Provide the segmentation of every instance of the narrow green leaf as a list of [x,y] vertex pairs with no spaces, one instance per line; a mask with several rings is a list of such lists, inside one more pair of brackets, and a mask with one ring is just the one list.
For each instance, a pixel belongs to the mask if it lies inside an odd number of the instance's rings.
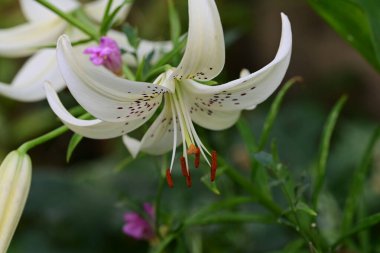
[[[113,171],[116,173],[120,172],[128,167],[129,164],[133,161],[134,161],[134,158],[131,156],[130,156],[126,158],[120,162],[115,166]],[[140,159],[142,155],[143,157],[143,154],[140,154],[139,157]]]
[[375,214],[365,218],[358,223],[357,225],[352,228],[347,232],[346,232],[338,239],[336,241],[333,245],[332,248],[335,249],[341,242],[350,237],[353,236],[362,231],[370,228],[380,223],[380,213],[376,213],[378,214]]
[[228,177],[237,184],[244,189],[250,194],[262,205],[274,214],[280,216],[282,213],[282,209],[270,198],[269,198],[260,191],[257,188],[252,182],[245,177],[241,175],[234,169],[227,164],[224,160],[220,159],[219,159],[222,164],[226,166],[226,168],[225,172]]
[[218,202],[213,203],[201,209],[187,219],[187,220],[183,223],[187,225],[196,224],[198,220],[203,218],[203,217],[212,215],[219,211],[230,208],[233,208],[239,205],[254,202],[254,199],[251,197],[230,197],[232,198],[225,199]]
[[209,216],[205,217],[203,217],[194,221],[193,221],[192,225],[208,225],[212,224],[231,223],[261,223],[268,224],[275,223],[277,219],[273,218],[273,216],[267,215],[244,214],[243,214],[232,212],[228,212],[230,213],[213,214]]
[[112,0],[108,2],[107,6],[108,10],[107,9],[105,10],[102,22],[100,29],[100,34],[103,35],[108,34],[106,33],[110,30],[114,23],[114,20],[116,16],[123,6],[128,3],[133,2],[130,0],[126,0],[121,4],[115,8],[112,12],[113,13],[109,13],[111,4],[113,3],[109,3],[113,1],[114,0]]
[[132,47],[136,50],[138,49],[140,42],[140,38],[138,37],[138,33],[137,29],[133,27],[128,24],[124,24],[126,25],[123,25],[122,30],[127,37],[128,41]]
[[174,5],[172,0],[168,0],[169,12],[170,30],[171,42],[172,40],[173,45],[177,45],[177,43],[178,43],[181,31],[181,25],[178,13]]
[[274,101],[271,106],[269,113],[264,124],[262,133],[259,140],[258,149],[257,151],[261,151],[265,146],[269,137],[269,135],[273,126],[274,122],[276,118],[283,99],[285,95],[289,89],[294,83],[298,81],[300,82],[302,79],[299,77],[295,77],[286,82],[285,84],[281,89],[277,95]]
[[[210,177],[209,173],[208,173],[201,177],[201,182],[205,184],[205,186],[215,194],[218,195],[220,195],[220,192],[218,187],[217,186],[216,181],[212,182],[210,181]],[[225,171],[225,167],[219,167],[216,173],[216,177],[220,177],[224,172]]]
[[141,81],[143,77],[143,72],[145,68],[146,63],[146,59],[148,58],[144,57],[143,58],[140,62],[137,69],[135,76],[135,77],[137,81]]
[[377,142],[380,136],[380,127],[375,129],[375,130],[370,139],[362,157],[360,165],[353,174],[351,184],[348,195],[346,199],[342,222],[342,233],[348,230],[352,225],[355,214],[358,214],[359,209],[360,205],[358,204],[364,190],[366,176],[367,176],[373,156],[373,151]]
[[310,207],[304,202],[300,201],[301,202],[297,202],[296,206],[295,204],[295,209],[298,210],[302,211],[310,215],[311,216],[317,217],[315,216],[317,216],[317,212]]
[[69,162],[75,149],[81,141],[83,138],[84,137],[80,135],[75,133],[71,138],[68,147],[66,157],[66,161]]
[[[370,231],[366,230],[365,230],[359,233],[359,235],[360,251],[363,253],[368,253],[372,252],[372,246],[373,246],[370,241]],[[364,202],[363,199],[360,204],[359,202],[358,209],[359,207],[358,214],[358,219],[360,220],[364,219],[367,215],[367,207]]]
[[320,16],[331,26],[351,45],[355,48],[380,72],[380,48],[380,23],[379,19],[380,5],[378,0],[308,0],[309,3]]
[[103,31],[105,24],[107,20],[107,18],[109,15],[110,9],[113,3],[113,0],[108,0],[108,2],[104,11],[101,24],[100,29],[100,34],[104,35],[102,31]]
[[168,247],[168,246],[172,241],[176,239],[178,235],[176,234],[172,234],[168,235],[161,241],[160,242],[156,247],[151,250],[151,253],[158,253],[165,252],[166,247]]
[[296,240],[291,242],[284,247],[283,249],[274,251],[273,252],[271,251],[270,253],[306,253],[306,251],[302,250],[305,244],[305,243],[304,239],[296,239]]
[[377,61],[380,65],[380,20],[379,15],[380,9],[380,5],[378,0],[362,0],[365,11],[366,11],[369,24],[371,32],[371,39],[376,55]]
[[[164,65],[169,64],[171,60],[180,54],[184,48],[186,44],[187,40],[187,36],[183,36],[178,44],[169,52],[163,55],[158,62],[154,65],[153,69],[157,68]],[[150,76],[150,73],[147,75]]]
[[69,13],[64,12],[48,1],[46,0],[37,0],[35,1],[39,3],[59,16],[70,24],[72,25],[86,34],[94,40],[97,41],[99,40],[99,34],[95,31],[81,22],[72,15]]
[[241,116],[236,125],[243,140],[247,148],[250,153],[256,152],[257,148],[257,145],[255,136],[253,134],[252,130],[249,125],[246,119],[242,117]]
[[317,158],[317,164],[314,168],[314,172],[315,176],[314,186],[312,196],[313,208],[316,209],[318,201],[319,196],[321,192],[325,178],[326,170],[326,165],[329,153],[332,134],[334,129],[340,113],[347,99],[347,96],[342,96],[333,108],[329,115],[327,120],[325,124],[322,136],[322,139],[319,150],[319,154]]

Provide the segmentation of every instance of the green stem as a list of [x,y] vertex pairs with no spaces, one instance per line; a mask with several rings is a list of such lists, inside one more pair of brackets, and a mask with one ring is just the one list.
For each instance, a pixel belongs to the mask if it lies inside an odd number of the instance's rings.
[[254,188],[250,181],[245,178],[238,173],[225,163],[223,163],[227,166],[225,171],[230,178],[245,189],[246,190],[253,196],[256,198],[258,202],[278,217],[282,215],[282,209],[275,203],[265,195],[258,191]]
[[[160,214],[162,193],[164,188],[165,182],[165,177],[160,174],[160,180],[159,184],[156,198],[155,203],[155,229],[156,235],[158,235],[161,239],[161,235],[159,231],[160,223]],[[167,155],[163,156],[162,166],[164,167],[159,171],[165,171],[165,169],[167,166],[166,156]]]
[[127,65],[123,65],[122,70],[123,68],[123,72],[126,78],[132,81],[135,81],[136,79],[135,75],[133,73]]
[[[31,149],[44,143],[61,135],[67,132],[69,129],[66,125],[59,127],[41,136],[26,142],[19,147],[18,151],[22,153],[26,153]],[[82,111],[82,107],[78,107],[71,110],[70,110],[73,115],[75,115]],[[91,118],[90,114],[86,113],[79,117],[81,119],[87,119]]]
[[64,126],[62,126],[48,133],[34,139],[26,142],[19,147],[18,150],[18,151],[22,153],[26,153],[31,149],[46,142],[63,134],[69,130],[68,127]]
[[63,19],[80,30],[85,33],[89,36],[94,40],[97,41],[99,40],[99,36],[95,31],[91,29],[75,18],[73,16],[62,11],[52,4],[45,0],[37,0],[35,1],[39,3],[55,13]]

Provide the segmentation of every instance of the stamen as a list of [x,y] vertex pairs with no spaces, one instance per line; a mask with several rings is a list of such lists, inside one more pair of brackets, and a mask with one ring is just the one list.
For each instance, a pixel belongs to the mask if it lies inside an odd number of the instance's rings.
[[200,148],[196,148],[197,150],[196,149],[194,164],[195,168],[199,168],[200,162]]
[[212,151],[211,156],[211,182],[215,181],[217,166],[217,155],[216,151]]
[[174,186],[173,180],[171,174],[169,167],[166,171],[166,177],[167,183],[170,188],[173,188]]
[[181,168],[183,176],[185,177],[189,177],[189,173],[186,165],[186,161],[184,157],[182,156],[181,155],[180,160]]
[[190,175],[186,177],[186,183],[188,188],[191,188],[192,184],[191,176]]

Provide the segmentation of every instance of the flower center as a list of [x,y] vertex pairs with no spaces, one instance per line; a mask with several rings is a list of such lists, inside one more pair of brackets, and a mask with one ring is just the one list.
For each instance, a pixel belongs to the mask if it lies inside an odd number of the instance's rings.
[[[177,142],[177,131],[179,130],[181,135],[183,146],[182,156],[180,158],[180,162],[182,174],[186,179],[187,186],[191,187],[192,183],[191,178],[188,155],[194,155],[194,167],[198,168],[200,164],[200,157],[203,156],[205,160],[211,168],[211,181],[215,180],[217,165],[217,158],[216,151],[209,152],[198,136],[192,122],[188,107],[183,98],[181,87],[179,81],[171,79],[174,83],[175,88],[173,93],[168,93],[165,95],[166,103],[169,103],[171,108],[174,127],[174,136],[172,157],[170,166],[166,172],[167,182],[170,187],[174,186],[172,177],[171,176],[171,171],[173,167]],[[207,157],[207,156],[211,156],[211,164]],[[170,77],[170,74],[166,75]]]
[[116,41],[108,37],[105,36],[100,39],[99,45],[91,47],[85,49],[83,53],[90,55],[90,59],[93,64],[98,66],[102,65],[117,75],[122,76],[122,59],[120,49]]

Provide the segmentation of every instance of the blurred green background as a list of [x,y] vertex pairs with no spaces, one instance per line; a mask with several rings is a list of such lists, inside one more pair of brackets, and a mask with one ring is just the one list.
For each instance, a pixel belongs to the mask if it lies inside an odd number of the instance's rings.
[[[218,80],[222,82],[237,78],[242,67],[254,71],[269,63],[276,53],[280,35],[280,12],[287,14],[292,24],[294,45],[291,63],[285,80],[297,75],[303,77],[304,82],[293,87],[287,96],[276,121],[272,136],[277,140],[282,160],[291,168],[297,177],[302,178],[313,162],[316,155],[323,124],[331,108],[341,95],[347,94],[349,98],[334,134],[331,154],[328,163],[327,187],[333,194],[331,208],[338,217],[349,182],[347,177],[359,163],[370,134],[380,119],[380,78],[378,73],[352,48],[337,35],[311,8],[305,0],[217,0],[228,44],[225,69]],[[13,253],[114,252],[147,252],[148,243],[133,240],[122,233],[122,214],[137,204],[154,200],[158,188],[160,157],[136,160],[125,166],[130,158],[120,139],[100,141],[86,139],[78,147],[70,163],[65,162],[67,146],[71,132],[34,150],[30,154],[33,161],[33,181],[29,199],[9,252]],[[191,239],[202,241],[204,252],[269,252],[279,249],[295,236],[293,232],[277,226],[227,224],[195,228],[187,232],[183,243],[190,245]],[[19,103],[0,97],[0,158],[26,141],[60,124],[45,102],[29,104]],[[194,187],[190,190],[178,183],[174,190],[164,189],[163,210],[171,217],[186,217],[207,203],[218,200],[222,197],[212,194],[198,179],[205,173],[197,171],[193,175]],[[156,40],[169,39],[166,0],[136,0],[127,21],[138,27],[142,37]],[[211,132],[199,129],[200,134],[207,137],[210,147],[217,147],[220,155],[234,163],[239,170],[246,171],[249,161],[243,143],[235,127],[222,132]],[[380,147],[376,153],[367,187],[365,200],[371,211],[380,210],[379,196],[380,192]],[[0,0],[0,27],[5,28],[24,22],[17,1]],[[248,120],[254,134],[258,134],[269,108],[272,98],[253,111],[244,112],[243,116]],[[26,59],[0,59],[0,81],[9,82]],[[185,32],[187,22],[186,0],[175,0]],[[240,193],[221,177],[219,181],[222,196],[227,196]],[[62,96],[67,103],[72,103],[69,93],[65,90]],[[245,206],[246,210],[259,211],[255,206]],[[186,252],[179,246],[176,252]]]

